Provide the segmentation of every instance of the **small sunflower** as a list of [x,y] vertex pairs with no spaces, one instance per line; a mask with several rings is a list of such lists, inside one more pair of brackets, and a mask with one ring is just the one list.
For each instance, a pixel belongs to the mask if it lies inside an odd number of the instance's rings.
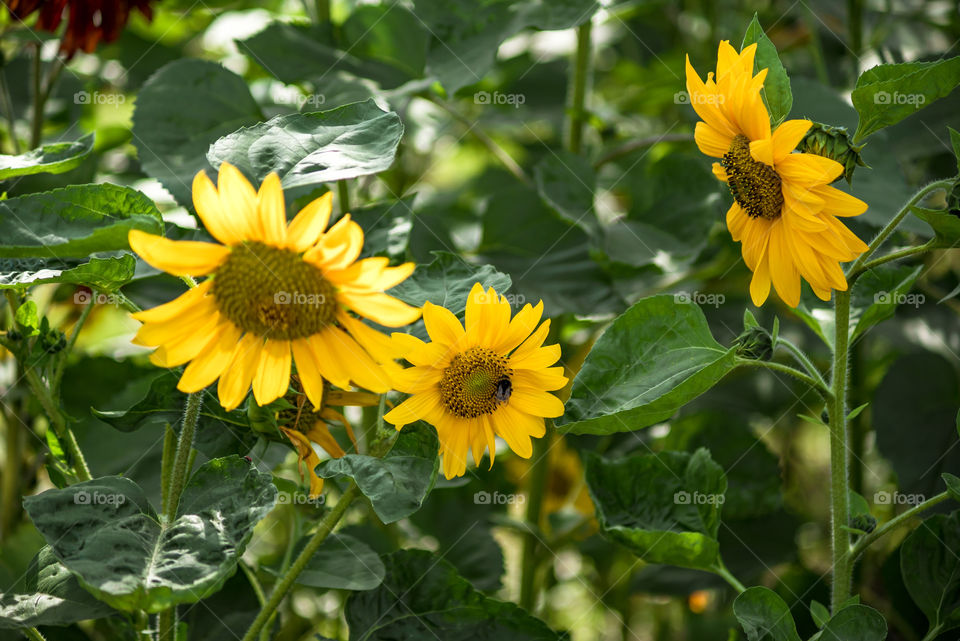
[[7,0],[5,4],[13,17],[19,20],[24,20],[35,11],[39,10],[39,16],[34,28],[55,33],[67,13],[67,25],[61,40],[60,50],[67,58],[72,57],[79,49],[92,54],[100,41],[111,42],[115,40],[128,21],[131,9],[137,9],[148,19],[152,19],[151,0]]
[[425,420],[437,428],[445,478],[449,479],[465,474],[469,449],[476,465],[489,448],[492,466],[495,449],[495,435],[502,437],[513,452],[527,459],[532,455],[531,437],[538,438],[545,434],[544,417],[558,417],[564,413],[563,402],[549,391],[562,389],[567,382],[562,367],[551,367],[561,357],[559,345],[542,346],[549,330],[549,319],[538,325],[543,311],[542,301],[534,307],[527,303],[511,320],[511,305],[492,288],[486,292],[478,282],[473,287],[467,300],[465,328],[451,311],[428,302],[423,307],[424,323],[432,342],[426,343],[412,335],[397,333],[392,335],[403,357],[413,365],[394,376],[397,390],[413,395],[383,417],[398,429],[417,420]]
[[255,400],[261,407],[284,395],[289,387],[291,363],[295,362],[305,394],[315,406],[321,407],[325,380],[343,389],[353,384],[381,394],[392,388],[386,369],[395,369],[395,349],[389,338],[353,316],[352,312],[387,327],[400,327],[418,319],[421,311],[383,293],[412,274],[412,262],[390,268],[385,257],[358,259],[363,245],[363,230],[346,214],[325,232],[331,213],[330,193],[307,204],[288,225],[282,188],[277,174],[269,174],[257,193],[237,169],[225,162],[220,168],[217,188],[202,171],[193,182],[194,206],[205,227],[223,245],[197,241],[174,241],[137,230],[129,231],[129,246],[153,267],[177,276],[209,276],[204,282],[170,302],[132,315],[143,323],[133,342],[156,348],[150,360],[162,368],[188,364],[177,386],[183,392],[197,392],[217,380],[220,403],[228,410],[238,407],[252,386]]
[[351,441],[356,449],[356,439],[351,425],[342,413],[335,410],[330,406],[373,406],[379,403],[379,396],[372,393],[325,389],[321,405],[315,405],[303,395],[297,395],[295,407],[280,412],[278,418],[278,427],[294,446],[298,454],[298,468],[303,479],[304,466],[309,477],[309,497],[316,498],[322,491],[324,481],[316,475],[315,468],[322,462],[311,444],[316,443],[333,458],[341,458],[345,453],[330,431],[328,421],[337,421],[343,424]]
[[860,215],[868,208],[864,202],[829,185],[845,172],[843,165],[833,160],[812,154],[793,152],[813,124],[808,120],[788,120],[771,132],[769,116],[760,94],[767,69],[753,75],[756,45],[750,45],[738,54],[726,40],[719,45],[716,80],[710,72],[704,84],[687,59],[686,74],[690,102],[701,120],[695,127],[695,140],[702,153],[721,160],[713,165],[714,174],[729,186],[734,201],[725,218],[733,240],[742,243],[743,260],[753,272],[750,290],[754,304],[760,306],[768,297],[771,281],[781,299],[794,308],[799,302],[802,276],[821,300],[829,300],[833,289],[846,291],[847,283],[840,263],[853,260],[868,247],[837,218]]

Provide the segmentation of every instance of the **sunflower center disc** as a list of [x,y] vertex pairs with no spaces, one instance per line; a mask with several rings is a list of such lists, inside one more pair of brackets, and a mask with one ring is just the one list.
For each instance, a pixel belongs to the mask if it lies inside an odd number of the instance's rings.
[[513,372],[507,365],[507,359],[491,350],[480,347],[475,347],[455,355],[448,367],[444,369],[440,384],[441,401],[448,411],[462,418],[473,418],[494,412],[501,401],[505,400],[503,389],[510,390],[510,377]]
[[324,279],[319,269],[303,261],[301,255],[292,251],[275,248],[259,242],[246,242],[232,248],[228,258],[215,274],[212,292],[221,313],[242,330],[273,339],[290,340],[311,336],[334,322],[337,307],[335,287]]
[[720,163],[726,171],[730,190],[737,203],[741,205],[748,215],[755,218],[759,217],[771,220],[778,218],[781,214],[784,203],[781,186],[781,179],[773,168],[752,158],[747,137],[741,134],[734,138],[727,152],[722,158]]

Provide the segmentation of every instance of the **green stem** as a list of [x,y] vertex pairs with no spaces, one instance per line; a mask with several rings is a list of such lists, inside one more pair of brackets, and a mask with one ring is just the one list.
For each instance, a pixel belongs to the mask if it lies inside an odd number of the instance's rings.
[[818,380],[807,374],[790,366],[770,361],[766,361],[750,359],[737,358],[736,363],[739,366],[764,368],[779,372],[788,374],[803,382],[820,393],[826,399],[831,398],[832,393],[822,380]]
[[92,476],[83,454],[72,431],[66,423],[64,416],[59,410],[51,397],[49,388],[44,384],[39,375],[34,369],[24,366],[25,376],[32,391],[40,403],[49,420],[58,438],[65,446],[72,460],[73,471],[79,481],[91,480]]
[[805,5],[806,10],[804,23],[805,21],[808,33],[810,34],[808,50],[813,61],[818,80],[825,86],[830,86],[829,74],[822,52],[822,46],[819,35],[819,20],[816,16],[813,10],[809,5]]
[[82,328],[90,314],[94,305],[93,298],[91,301],[84,306],[78,319],[75,324],[65,347],[61,353],[52,376],[50,387],[54,396],[59,396],[60,385],[68,357],[72,350],[77,340],[79,334]]
[[536,605],[536,579],[538,572],[538,556],[540,544],[539,532],[542,515],[543,499],[547,489],[550,470],[549,452],[553,436],[553,422],[547,418],[546,423],[546,432],[543,438],[535,440],[529,473],[531,477],[528,487],[525,518],[527,527],[523,541],[521,563],[521,584],[519,605],[528,611],[533,612]]
[[33,109],[31,129],[31,149],[38,147],[40,144],[42,136],[43,114],[44,105],[42,87],[41,89],[43,71],[41,54],[42,48],[41,43],[37,42],[34,46],[34,60],[32,77],[33,85]]
[[342,216],[350,211],[350,198],[349,185],[347,180],[341,180],[337,182],[339,206],[340,211]]
[[921,641],[933,641],[943,632],[943,628],[942,624],[938,624],[938,625],[931,628]]
[[20,481],[22,450],[21,429],[14,414],[14,410],[4,405],[2,413],[5,439],[5,462],[2,473],[2,489],[0,489],[0,541],[5,541],[12,531],[19,512]]
[[803,368],[826,389],[826,383],[820,372],[801,348],[788,339],[778,336],[777,341],[778,345],[783,345],[794,357]]
[[46,641],[45,637],[41,634],[37,628],[32,627],[22,629],[22,631],[27,637],[29,639],[33,641]]
[[711,570],[722,578],[732,587],[736,590],[738,594],[746,591],[745,587],[726,567],[721,558],[718,558]]
[[930,193],[938,189],[947,189],[954,183],[952,178],[933,182],[918,191],[882,229],[869,245],[867,250],[851,265],[847,272],[848,281],[861,273],[863,266],[871,255],[880,247],[899,225],[910,210],[914,206]]
[[588,20],[577,28],[577,45],[573,70],[570,112],[568,121],[567,144],[568,150],[575,154],[580,154],[582,150],[583,131],[587,116],[585,106],[592,58],[591,43],[592,21]]
[[853,77],[855,81],[858,74],[858,60],[863,47],[862,27],[863,5],[862,0],[848,0],[848,12],[850,43],[850,48],[853,55],[851,61],[853,68]]
[[[166,528],[175,520],[181,494],[186,481],[192,459],[194,437],[202,403],[201,393],[192,393],[187,396],[182,425],[172,468],[168,475],[168,483],[162,492],[165,496],[164,505],[164,519],[161,527]],[[158,641],[175,641],[176,619],[176,605],[160,612],[158,616]],[[164,458],[167,458],[167,436],[165,436]]]
[[161,468],[161,510],[163,514],[167,513],[169,497],[169,487],[173,469],[176,441],[176,435],[169,422],[165,428],[165,435],[162,453]]
[[937,239],[932,239],[922,245],[904,248],[874,259],[868,261],[861,265],[856,273],[852,273],[851,277],[855,277],[862,273],[886,263],[925,253],[933,249]]
[[910,508],[874,530],[858,539],[851,549],[849,554],[851,562],[855,562],[866,549],[880,538],[897,528],[903,526],[914,517],[951,497],[949,492],[943,492]]
[[835,335],[832,378],[832,397],[827,403],[830,426],[831,504],[831,531],[833,567],[832,612],[836,613],[841,605],[849,596],[852,578],[849,554],[849,534],[844,528],[849,526],[849,494],[848,445],[846,407],[850,305],[850,291],[835,291]]
[[7,122],[12,144],[12,149],[15,154],[21,154],[21,148],[19,140],[16,133],[16,122],[15,113],[13,108],[5,73],[0,69],[0,105],[2,105],[3,111]]
[[261,610],[241,641],[255,641],[258,637],[261,630],[279,606],[315,552],[329,535],[345,513],[350,503],[359,495],[359,490],[355,482],[351,481],[346,490],[332,510],[320,522],[317,530],[290,567],[275,585],[267,602]]

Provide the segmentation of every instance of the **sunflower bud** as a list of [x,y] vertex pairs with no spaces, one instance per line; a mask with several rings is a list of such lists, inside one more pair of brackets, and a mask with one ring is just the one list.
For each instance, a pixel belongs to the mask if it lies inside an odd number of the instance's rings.
[[851,518],[850,523],[850,527],[857,530],[868,533],[872,532],[876,528],[877,522],[876,518],[869,514],[860,514]]
[[797,147],[798,151],[817,155],[829,158],[843,165],[844,169],[843,177],[850,183],[856,166],[868,167],[860,155],[863,146],[853,145],[845,127],[832,127],[815,121]]
[[280,440],[277,422],[277,411],[273,404],[263,407],[260,406],[251,400],[247,405],[247,417],[253,430],[267,437],[276,440]]
[[752,326],[744,330],[734,342],[737,348],[736,352],[738,356],[754,360],[770,360],[773,354],[773,338],[769,331],[762,327],[756,326]]
[[947,195],[947,210],[955,216],[960,217],[960,179],[958,179],[953,185]]

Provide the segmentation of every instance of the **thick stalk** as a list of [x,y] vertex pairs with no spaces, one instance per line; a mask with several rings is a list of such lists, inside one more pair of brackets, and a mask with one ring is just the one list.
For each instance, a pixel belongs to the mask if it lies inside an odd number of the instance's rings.
[[19,514],[20,481],[22,450],[21,427],[18,423],[13,409],[4,405],[2,413],[5,442],[4,452],[5,462],[2,472],[2,489],[0,489],[0,541],[5,541],[11,532]]
[[572,85],[567,136],[567,149],[574,154],[580,154],[582,150],[583,129],[587,118],[585,106],[590,74],[590,64],[592,59],[591,42],[592,21],[588,20],[577,28],[577,45],[572,73]]
[[[201,393],[192,393],[187,396],[182,425],[172,469],[169,474],[169,485],[164,493],[166,498],[165,505],[163,527],[167,527],[175,520],[181,494],[189,471],[195,433],[202,403]],[[174,641],[176,625],[176,605],[158,613],[158,641]]]
[[38,41],[34,46],[34,60],[32,76],[33,98],[33,110],[31,128],[31,141],[30,145],[31,149],[38,147],[41,141],[42,135],[44,100],[43,101],[42,80],[43,68],[41,55],[42,49],[42,44]]
[[350,211],[350,198],[349,185],[346,179],[337,182],[337,186],[338,192],[337,196],[339,201],[339,208],[342,216]]
[[547,490],[547,482],[550,474],[549,453],[553,436],[553,422],[547,418],[546,423],[546,432],[543,438],[535,440],[531,460],[529,488],[526,499],[526,521],[528,530],[524,534],[521,562],[521,584],[519,605],[532,613],[536,605],[536,579],[538,572],[538,560],[540,544],[540,527],[544,495]]
[[292,587],[312,556],[344,515],[349,505],[359,493],[359,489],[352,480],[349,486],[334,507],[319,524],[317,530],[287,571],[275,585],[267,602],[243,637],[242,641],[255,641],[259,636],[261,630],[271,617]]
[[850,302],[850,295],[848,291],[835,291],[835,348],[833,358],[832,387],[832,397],[827,403],[830,426],[831,504],[831,534],[833,567],[832,612],[836,613],[843,602],[849,597],[852,565],[849,555],[849,534],[844,528],[849,526],[849,494],[848,445],[846,411]]

